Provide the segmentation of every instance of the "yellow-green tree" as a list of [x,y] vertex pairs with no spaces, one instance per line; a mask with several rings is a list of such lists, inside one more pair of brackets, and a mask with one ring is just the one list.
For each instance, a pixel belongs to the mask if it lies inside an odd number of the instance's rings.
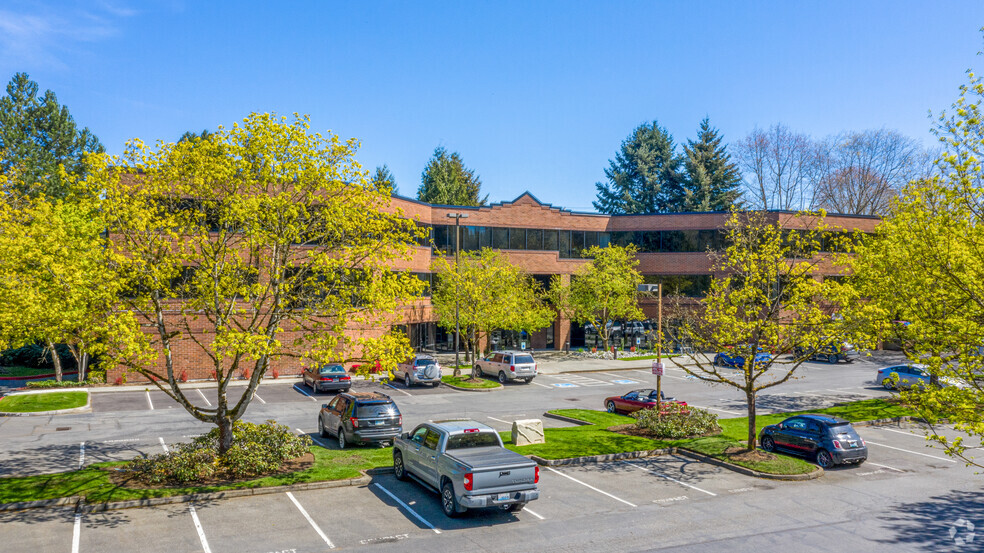
[[[929,438],[942,444],[948,454],[984,469],[984,464],[969,454],[968,449],[981,445],[984,428],[984,241],[984,180],[981,161],[984,157],[984,122],[981,104],[984,94],[984,83],[972,75],[969,84],[961,87],[961,95],[950,111],[940,115],[938,135],[946,150],[937,161],[939,176],[910,183],[893,204],[889,214],[879,226],[874,240],[858,249],[856,269],[859,285],[882,312],[881,324],[872,330],[899,344],[910,361],[927,364],[931,373],[943,385],[912,389],[901,394],[905,402],[916,407],[924,418],[933,422]],[[946,427],[935,423],[945,418],[955,430],[969,434],[970,440],[949,434]]]
[[[396,258],[408,259],[419,232],[414,222],[390,207],[390,195],[373,185],[354,157],[358,142],[310,131],[307,117],[252,114],[241,122],[194,140],[149,147],[137,139],[129,142],[122,158],[104,159],[92,177],[105,192],[104,208],[109,232],[109,254],[113,267],[127,278],[124,303],[149,332],[143,334],[143,351],[156,351],[155,364],[123,355],[129,368],[147,377],[197,419],[219,426],[221,453],[232,445],[232,422],[242,417],[272,359],[295,357],[312,364],[330,361],[376,361],[389,370],[413,351],[402,334],[348,338],[345,328],[373,328],[387,324],[386,317],[420,292],[422,285],[413,275],[388,269]],[[179,345],[199,350],[214,373],[218,404],[205,408],[194,405],[179,386],[180,373],[186,369],[176,351]],[[235,395],[228,385],[237,376],[249,380]]]
[[681,365],[685,371],[702,381],[734,388],[745,394],[748,418],[747,449],[754,449],[756,441],[756,396],[762,390],[783,384],[794,377],[795,371],[815,351],[833,341],[849,341],[868,347],[859,320],[868,315],[853,287],[836,279],[818,279],[821,267],[839,260],[821,252],[825,243],[830,246],[843,241],[840,247],[827,248],[842,251],[851,243],[850,237],[829,231],[822,214],[803,213],[787,220],[761,212],[733,212],[726,226],[727,248],[719,254],[711,254],[715,262],[713,270],[723,276],[713,279],[710,292],[700,303],[696,317],[684,317],[680,332],[684,339],[692,343],[696,352],[727,352],[742,359],[742,368],[722,368],[701,353],[690,354],[692,364]]
[[83,183],[59,167],[51,178],[62,183],[60,195],[54,198],[35,190],[30,194],[23,192],[33,188],[19,183],[21,173],[16,170],[0,177],[5,202],[0,203],[0,294],[0,339],[5,345],[15,347],[35,343],[44,343],[51,352],[57,381],[62,381],[63,369],[54,345],[66,343],[79,368],[78,381],[85,379],[86,360],[95,355],[105,355],[110,329],[125,315],[113,313],[118,281],[107,263],[103,221],[99,198]]
[[[440,325],[452,331],[455,327],[455,314],[457,305],[459,326],[468,337],[474,360],[479,353],[479,346],[493,330],[535,331],[551,324],[554,318],[554,312],[541,298],[543,292],[538,284],[518,267],[510,263],[503,254],[487,248],[476,252],[460,252],[457,265],[453,258],[437,257],[433,263],[433,269],[437,275],[436,285],[431,298]],[[461,371],[456,366],[453,373],[456,377]]]
[[585,256],[591,258],[591,262],[578,269],[572,276],[568,286],[564,286],[558,275],[553,278],[550,293],[551,300],[566,317],[575,322],[592,324],[602,340],[603,347],[607,352],[614,327],[609,321],[643,319],[644,315],[637,302],[637,286],[643,282],[643,277],[636,269],[639,263],[635,256],[638,250],[632,245],[624,247],[610,245],[604,248],[593,246],[585,251]]

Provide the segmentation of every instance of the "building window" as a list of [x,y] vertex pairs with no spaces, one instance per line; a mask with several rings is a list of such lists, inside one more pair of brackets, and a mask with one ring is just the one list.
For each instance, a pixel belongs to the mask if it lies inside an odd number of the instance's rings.
[[509,249],[509,228],[493,228],[493,243],[492,247],[498,249]]
[[527,229],[526,234],[527,243],[526,248],[530,250],[543,250],[543,231],[540,229]]
[[510,229],[509,244],[510,249],[515,249],[522,250],[526,249],[526,229],[521,229],[514,228]]

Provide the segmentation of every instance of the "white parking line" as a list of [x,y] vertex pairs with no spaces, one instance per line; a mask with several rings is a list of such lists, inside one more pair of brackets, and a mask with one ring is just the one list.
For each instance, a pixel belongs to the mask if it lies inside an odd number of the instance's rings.
[[576,479],[557,470],[551,467],[547,466],[546,469],[571,480],[597,492],[617,500],[628,505],[632,507],[637,507],[637,505],[615,496],[581,481]]
[[315,530],[318,534],[325,542],[329,548],[334,549],[334,545],[294,496],[291,492],[286,492],[286,494],[295,505],[304,517]]
[[296,432],[301,435],[305,434],[306,433],[302,430],[298,428],[295,428]]
[[260,401],[262,404],[266,404],[267,402],[260,397],[259,395],[254,392],[254,398]]
[[388,387],[403,394],[408,396],[412,396],[413,395],[409,393],[404,390],[399,389],[387,383],[382,383],[383,385]]
[[80,445],[79,465],[79,469],[83,468],[84,464],[85,454],[85,441],[83,441]]
[[380,489],[418,520],[439,535],[441,531],[437,529],[429,522],[418,514],[405,503],[385,488],[377,483],[372,484]]
[[201,542],[204,553],[211,553],[206,537],[195,509],[193,505],[189,505],[190,513],[193,519],[193,521]]
[[867,396],[870,397],[884,397],[884,394],[876,394],[866,391],[860,391],[855,388],[846,388],[842,389],[829,389],[827,390],[839,393],[847,393]]
[[888,431],[913,437],[917,437],[921,439],[925,440],[925,436],[921,436],[916,434],[912,432],[893,429],[879,426],[880,427],[874,427],[880,430]]
[[874,445],[900,451],[931,458],[948,462],[955,463],[957,462],[955,460],[936,456],[895,447],[869,441],[871,440],[865,440],[866,444]]
[[82,515],[81,513],[76,513],[74,519],[73,537],[72,546],[72,553],[79,553],[80,535],[81,519]]
[[548,388],[553,388],[550,386],[538,383],[534,381],[531,381],[530,383],[538,386]]
[[506,424],[511,424],[511,422],[489,416],[488,419]]
[[716,411],[728,414],[739,415],[744,414],[741,412],[733,411],[715,408],[696,405],[688,402],[688,405],[696,408],[708,410],[712,411]]
[[622,461],[623,464],[626,464],[638,469],[651,473],[684,486],[704,493],[715,497],[717,494],[700,488],[665,475],[659,472],[638,465],[630,462]]
[[162,437],[159,437],[159,440],[162,447],[165,453],[165,454],[169,454],[169,450],[165,442]]
[[211,407],[212,404],[210,402],[201,390],[201,389],[196,388],[196,390],[201,397],[206,402],[207,406]]
[[540,519],[540,520],[544,520],[546,519],[542,516],[525,507],[524,506],[522,510],[527,512]]
[[311,400],[316,402],[318,400],[312,396],[305,391],[304,392],[303,388],[295,384],[293,388],[300,392]]
[[868,461],[867,462],[868,464],[888,469],[894,471],[898,472],[903,473],[906,471],[899,469],[885,465]]
[[146,399],[150,410],[154,410],[154,408],[149,391],[146,391]]

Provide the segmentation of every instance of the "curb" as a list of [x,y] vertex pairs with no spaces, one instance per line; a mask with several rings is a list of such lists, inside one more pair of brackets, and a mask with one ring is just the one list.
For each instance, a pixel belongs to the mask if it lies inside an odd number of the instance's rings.
[[173,504],[210,501],[248,496],[263,495],[293,491],[299,491],[367,485],[372,481],[371,475],[392,473],[392,469],[378,468],[363,471],[363,476],[350,479],[303,483],[279,486],[237,489],[218,492],[211,492],[101,503],[86,503],[83,497],[77,496],[48,500],[0,504],[0,512],[22,510],[37,508],[50,508],[75,505],[77,512],[88,513]]
[[86,387],[81,389],[77,389],[63,390],[65,389],[22,392],[18,392],[13,394],[9,394],[5,397],[12,397],[18,395],[28,395],[69,391],[82,391],[86,392],[86,404],[80,407],[61,410],[30,412],[0,412],[0,417],[7,416],[45,416],[69,414],[86,413],[91,412],[91,401],[92,395]]
[[779,475],[764,473],[743,467],[683,448],[678,448],[677,452],[682,455],[702,462],[711,464],[749,476],[765,479],[787,481],[802,481],[815,479],[823,476],[824,470],[818,466],[812,472],[804,474],[786,475]]
[[543,415],[545,417],[563,421],[575,424],[581,426],[591,425],[592,423],[587,422],[582,420],[562,415],[554,414],[548,412],[544,412]]
[[912,416],[899,416],[901,417],[896,417],[855,422],[851,423],[853,426],[858,427],[873,426],[884,425],[909,421],[913,421],[925,423],[926,421],[920,417]]
[[491,392],[500,390],[504,389],[504,386],[500,384],[496,387],[492,388],[468,388],[452,385],[442,381],[441,386],[449,388],[455,390],[459,391],[472,392]]
[[603,462],[616,461],[626,459],[633,459],[654,456],[672,454],[677,452],[677,448],[670,447],[662,449],[627,452],[572,458],[547,460],[532,454],[529,458],[541,466],[555,466],[580,465]]

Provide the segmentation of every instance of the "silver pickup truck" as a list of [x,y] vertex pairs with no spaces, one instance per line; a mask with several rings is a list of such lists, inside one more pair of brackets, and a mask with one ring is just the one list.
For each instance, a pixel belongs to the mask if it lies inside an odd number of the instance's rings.
[[457,517],[470,508],[497,507],[511,511],[521,510],[528,502],[538,498],[539,467],[530,459],[504,448],[500,436],[491,428],[475,421],[440,421],[418,425],[414,430],[396,438],[393,449],[394,474],[399,480],[411,477],[440,492],[442,510],[449,517]]

